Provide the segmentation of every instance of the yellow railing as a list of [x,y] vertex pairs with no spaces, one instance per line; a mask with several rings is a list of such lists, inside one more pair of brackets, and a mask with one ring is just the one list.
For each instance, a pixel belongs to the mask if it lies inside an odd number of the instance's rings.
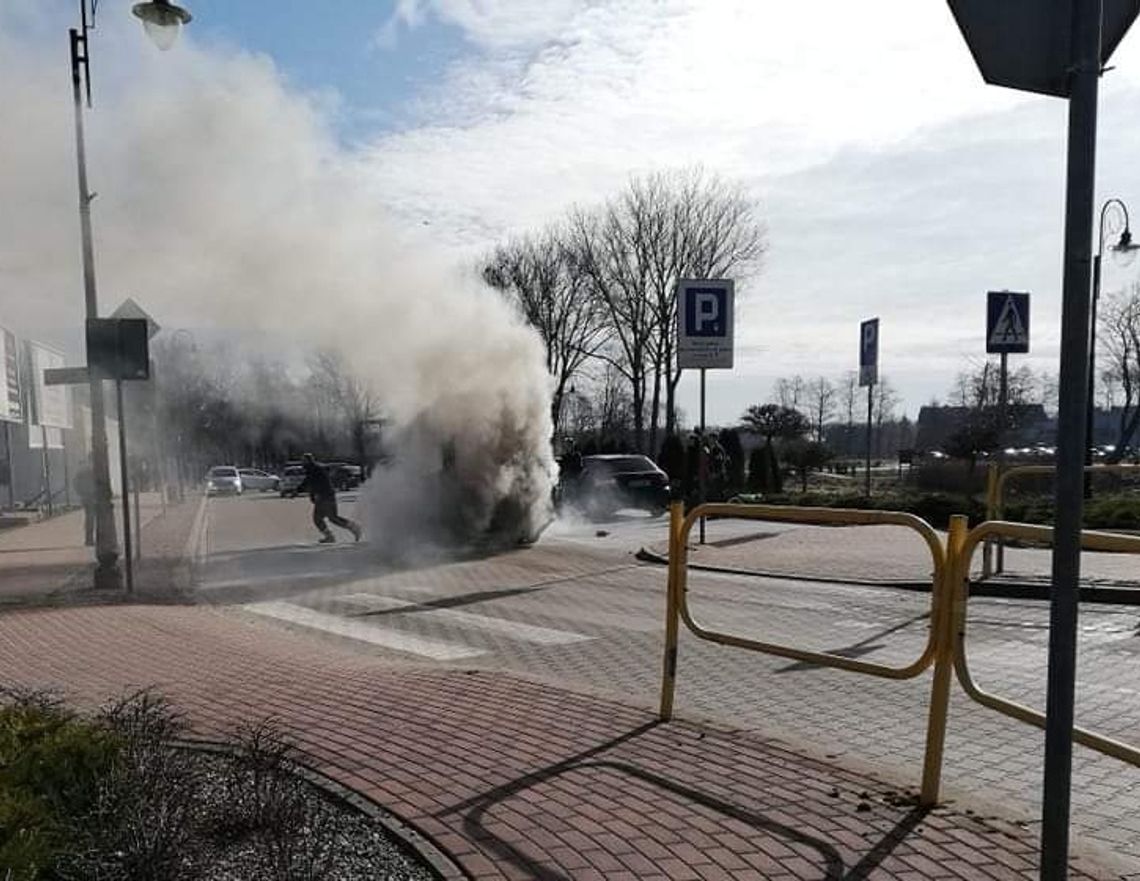
[[[682,502],[674,502],[670,509],[664,657],[659,714],[664,721],[672,717],[678,665],[678,642],[681,621],[699,639],[822,666],[896,680],[916,678],[933,664],[934,670],[928,714],[920,801],[925,806],[935,805],[938,801],[951,683],[954,673],[966,694],[981,704],[1043,729],[1046,717],[1039,711],[984,691],[972,680],[965,647],[970,565],[978,544],[1000,537],[1051,544],[1054,530],[1047,527],[990,520],[969,531],[966,516],[952,516],[945,545],[930,524],[914,515],[899,512],[727,504],[704,504],[684,515]],[[921,536],[930,551],[932,564],[930,631],[920,657],[905,666],[890,666],[712,630],[696,621],[688,603],[688,537],[694,523],[701,517],[713,517],[792,522],[816,525],[894,525],[910,528]],[[1073,727],[1074,741],[1133,765],[1140,766],[1140,749],[1082,728]],[[1080,536],[1085,550],[1140,553],[1140,537],[1087,531]]]
[[[969,566],[979,544],[992,537],[1002,537],[1031,542],[1052,544],[1054,530],[1050,527],[1001,521],[987,521],[960,537],[960,546],[951,550],[948,568],[953,579],[954,665],[958,680],[966,694],[979,703],[1004,714],[1043,729],[1045,725],[1045,713],[987,692],[976,684],[970,672],[966,648],[967,614],[969,591]],[[1085,746],[1133,765],[1140,766],[1140,749],[1080,727],[1073,728],[1073,740]],[[1081,547],[1087,550],[1140,554],[1140,537],[1084,530],[1081,534]]]
[[[986,516],[987,521],[1002,521],[1004,516],[1004,499],[1006,486],[1011,479],[1033,475],[1053,475],[1056,469],[1054,465],[1017,465],[1002,469],[997,463],[991,463],[987,471]],[[1000,540],[1003,536],[994,534],[995,541],[986,541],[984,545],[982,571],[983,577],[987,578],[1004,571],[1004,543]],[[1103,473],[1140,475],[1140,465],[1128,464],[1099,464],[1084,467],[1086,474],[1094,475]]]
[[[682,502],[671,504],[664,668],[659,713],[663,720],[671,719],[675,689],[679,624],[682,620],[688,629],[701,639],[807,663],[897,680],[914,678],[936,663],[935,690],[932,695],[923,791],[932,793],[929,804],[936,802],[952,662],[948,634],[949,607],[944,552],[939,535],[926,521],[911,514],[898,512],[754,505],[720,504],[701,504],[684,517]],[[701,517],[726,517],[823,525],[895,525],[910,528],[922,537],[930,550],[932,563],[931,624],[926,645],[916,661],[899,668],[850,658],[827,652],[817,652],[715,631],[697,622],[688,604],[688,537],[692,527]]]

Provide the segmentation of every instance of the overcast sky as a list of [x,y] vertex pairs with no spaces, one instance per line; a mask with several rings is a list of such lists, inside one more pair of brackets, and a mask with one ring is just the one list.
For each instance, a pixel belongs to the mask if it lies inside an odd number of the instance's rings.
[[[418,0],[289,4],[264,0],[194,0],[183,44],[161,59],[144,45],[124,0],[103,0],[92,39],[97,103],[92,116],[93,188],[140,128],[152,135],[162,120],[130,121],[140,76],[171,93],[164,117],[177,115],[187,71],[208,79],[211,69],[253,69],[283,113],[301,115],[322,159],[370,197],[408,253],[459,264],[502,237],[555,219],[571,205],[594,203],[621,188],[630,175],[695,163],[744,183],[758,201],[769,230],[768,256],[758,275],[738,281],[738,367],[709,376],[710,421],[733,421],[748,404],[767,399],[774,377],[794,373],[837,376],[855,365],[858,323],[873,314],[882,318],[881,369],[903,393],[908,412],[946,392],[966,360],[982,355],[985,290],[1007,288],[1033,292],[1033,366],[1055,373],[1057,358],[1065,145],[1065,102],[984,86],[945,3],[934,0],[828,0],[794,5],[767,0]],[[79,301],[77,246],[62,246],[55,266],[32,265],[14,214],[73,233],[60,212],[74,212],[65,35],[76,14],[70,0],[5,0],[0,8],[0,156],[5,218],[0,218],[0,322],[26,335],[50,335]],[[1140,142],[1140,40],[1127,36],[1102,83],[1098,192],[1140,205],[1134,145]],[[232,144],[270,163],[277,147],[269,136]],[[209,320],[164,301],[172,321],[205,328]],[[1129,283],[1138,268],[1108,267],[1106,289]],[[50,164],[33,148],[48,136],[60,142]],[[694,384],[687,382],[681,406],[695,416]],[[31,112],[26,99],[32,94],[51,111]],[[26,305],[32,289],[42,309]]]

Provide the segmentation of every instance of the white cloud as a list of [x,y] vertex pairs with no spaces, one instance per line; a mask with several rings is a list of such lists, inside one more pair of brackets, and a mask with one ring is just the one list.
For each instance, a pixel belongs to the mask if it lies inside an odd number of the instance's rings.
[[479,46],[497,48],[528,45],[547,41],[572,20],[575,14],[587,5],[583,0],[398,0],[395,10],[380,30],[377,39],[382,46],[393,46],[401,29],[415,29],[431,19],[459,28],[469,40]]
[[[742,367],[717,379],[713,419],[728,419],[766,392],[770,377],[788,372],[840,372],[851,365],[857,321],[877,312],[884,321],[884,368],[903,386],[911,409],[946,388],[961,361],[976,349],[982,297],[988,286],[1033,290],[1036,364],[1047,368],[1056,358],[1064,154],[1064,102],[985,87],[945,5],[904,0],[786,4],[763,0],[614,0],[604,3],[401,0],[388,24],[393,37],[433,20],[459,27],[479,49],[449,70],[443,84],[417,97],[416,124],[347,153],[325,131],[330,121],[322,107],[266,87],[264,111],[308,132],[298,145],[269,145],[269,119],[255,137],[231,115],[219,115],[200,161],[217,166],[213,179],[189,165],[168,193],[194,205],[201,188],[222,186],[222,200],[240,220],[281,211],[335,218],[336,208],[311,185],[294,190],[296,169],[334,167],[334,201],[350,191],[352,212],[366,203],[399,219],[405,240],[428,248],[433,260],[464,259],[509,231],[545,222],[573,203],[592,203],[619,188],[631,173],[694,163],[746,182],[763,204],[772,244],[762,276],[742,286],[751,299],[741,311]],[[0,50],[32,99],[16,109],[0,104],[4,117],[48,134],[32,148],[7,129],[0,137],[2,167],[53,170],[7,177],[6,204],[48,206],[63,219],[44,238],[11,221],[3,228],[11,246],[0,251],[0,280],[22,284],[35,272],[41,290],[74,292],[77,268],[50,255],[74,254],[74,183],[69,171],[68,111],[59,45],[29,47],[0,41]],[[99,119],[92,131],[98,163],[114,155],[113,142],[131,132],[135,160],[160,178],[171,171],[159,133],[185,112],[186,87],[145,105],[150,116],[124,129],[111,110],[129,75],[176,81],[182,54],[194,59],[196,83],[212,86],[208,62],[233,61],[196,47],[190,30],[185,52],[155,61],[137,48],[98,49]],[[1140,126],[1140,45],[1128,37],[1103,83],[1099,177],[1105,194],[1139,199],[1131,154]],[[108,284],[153,284],[176,310],[178,278],[131,275],[108,265]],[[150,202],[123,202],[130,176],[118,169],[96,211],[142,211]],[[177,238],[179,212],[166,216],[157,203],[130,223],[164,225]],[[246,173],[268,188],[249,204],[233,197]],[[133,246],[122,235],[100,246],[100,267]],[[291,184],[274,193],[274,169]],[[101,24],[100,41],[116,40],[114,29]],[[253,70],[267,62],[243,59]]]
[[[770,218],[771,252],[763,275],[747,286],[756,302],[743,312],[744,366],[721,382],[738,390],[720,403],[719,418],[733,418],[746,402],[766,393],[767,378],[792,371],[839,372],[851,365],[857,321],[873,313],[884,314],[885,367],[905,389],[911,409],[946,390],[954,373],[977,346],[982,297],[988,287],[1022,287],[1035,291],[1036,364],[1055,369],[1059,301],[1065,105],[1061,101],[985,86],[945,4],[896,0],[783,4],[751,0],[619,0],[583,7],[528,53],[502,46],[459,64],[437,91],[424,97],[418,126],[376,140],[366,158],[379,198],[417,227],[428,218],[432,237],[468,254],[511,230],[542,223],[573,203],[596,201],[622,185],[630,173],[694,163],[748,182]],[[1120,49],[1103,89],[1101,179],[1134,187],[1127,156],[1140,122],[1130,110],[1140,78],[1140,53],[1131,38]]]

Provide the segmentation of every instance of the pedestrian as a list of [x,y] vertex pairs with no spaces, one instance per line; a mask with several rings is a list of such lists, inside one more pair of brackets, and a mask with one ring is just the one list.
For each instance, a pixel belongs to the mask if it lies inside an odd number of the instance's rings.
[[318,543],[333,543],[336,539],[326,523],[326,519],[335,525],[352,533],[354,540],[359,541],[362,533],[360,526],[350,519],[340,516],[337,509],[336,494],[326,468],[315,461],[311,453],[304,453],[302,460],[305,475],[303,481],[297,488],[297,495],[307,491],[313,504],[312,522],[323,535]]
[[95,510],[95,487],[93,473],[90,467],[85,464],[79,468],[73,481],[73,487],[84,511],[84,544],[89,547],[94,545],[96,515]]

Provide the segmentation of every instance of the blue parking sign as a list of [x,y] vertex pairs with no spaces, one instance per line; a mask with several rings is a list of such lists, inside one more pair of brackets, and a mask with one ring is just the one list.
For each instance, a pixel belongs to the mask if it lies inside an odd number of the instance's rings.
[[860,371],[859,382],[860,386],[874,386],[878,381],[879,322],[878,317],[862,322],[860,328],[860,337],[859,360]]
[[731,368],[733,364],[733,331],[734,285],[733,280],[719,279],[691,280],[683,279],[678,281],[678,363],[681,368]]

